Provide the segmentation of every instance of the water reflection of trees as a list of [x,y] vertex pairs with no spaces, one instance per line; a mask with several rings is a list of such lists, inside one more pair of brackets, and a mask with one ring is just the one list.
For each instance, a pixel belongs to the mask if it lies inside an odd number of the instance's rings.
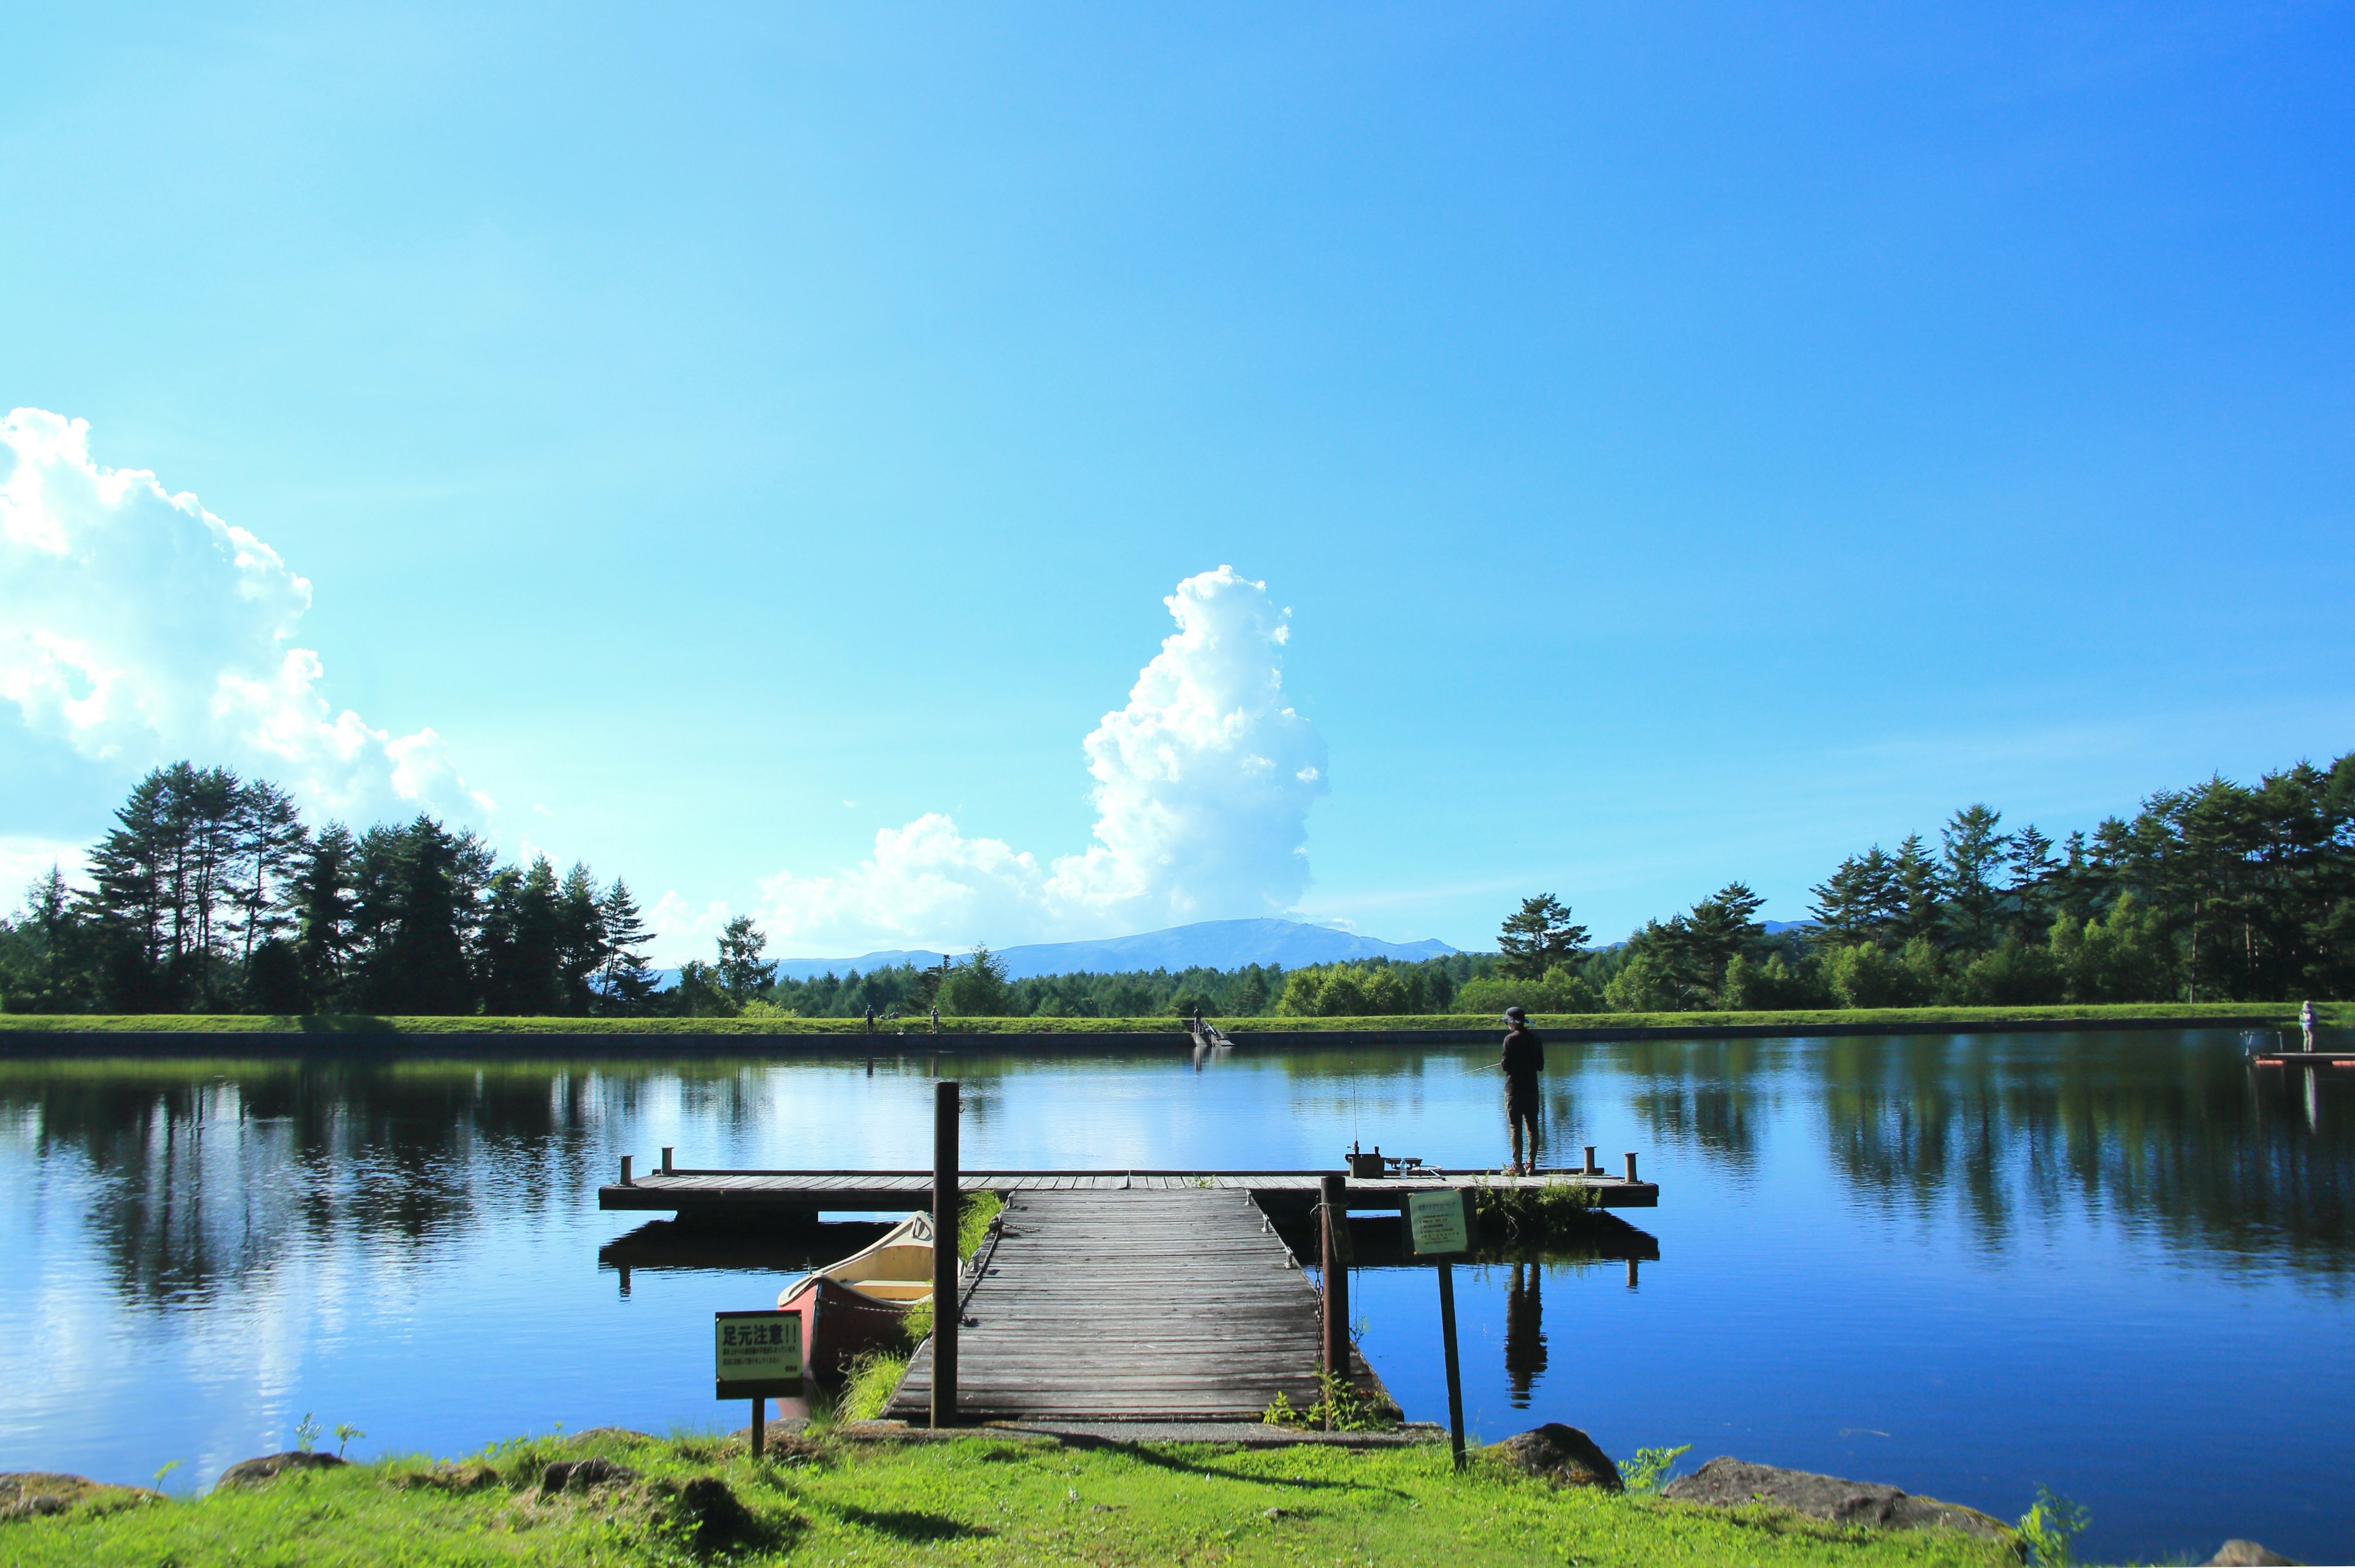
[[1636,1113],[1656,1135],[1750,1166],[1759,1129],[1785,1115],[1771,1102],[1815,1080],[1832,1168],[1870,1202],[1920,1215],[1954,1204],[1977,1244],[1992,1246],[2070,1207],[2155,1230],[2172,1243],[2252,1262],[2288,1257],[2336,1275],[2355,1272],[2355,1082],[2307,1084],[2299,1071],[2247,1067],[2232,1037],[2138,1032],[2055,1036],[1859,1037],[1820,1040],[1622,1045],[1590,1065],[1636,1081],[1626,1092]]
[[[346,1059],[334,1061],[83,1062],[34,1061],[0,1064],[0,1122],[28,1134],[45,1183],[77,1163],[83,1174],[64,1183],[123,1296],[155,1304],[196,1303],[301,1251],[334,1242],[412,1250],[461,1231],[490,1209],[513,1216],[550,1215],[594,1200],[593,1153],[604,1125],[634,1117],[649,1089],[678,1080],[544,1063],[426,1062]],[[734,1070],[716,1063],[708,1073],[674,1069],[702,1089]]]
[[1774,1070],[1787,1060],[1790,1041],[1732,1040],[1686,1042],[1666,1041],[1558,1049],[1567,1071],[1600,1069],[1637,1080],[1626,1093],[1632,1113],[1658,1143],[1696,1147],[1745,1170],[1756,1163],[1762,1136],[1779,1102],[1784,1085]]

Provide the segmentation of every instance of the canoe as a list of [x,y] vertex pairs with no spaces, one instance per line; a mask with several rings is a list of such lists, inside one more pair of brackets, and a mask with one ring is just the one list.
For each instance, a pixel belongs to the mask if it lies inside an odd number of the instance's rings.
[[838,1373],[864,1351],[905,1349],[901,1324],[911,1307],[931,1297],[933,1260],[932,1216],[920,1212],[910,1217],[871,1245],[803,1277],[779,1294],[778,1308],[800,1315],[805,1363],[815,1372]]

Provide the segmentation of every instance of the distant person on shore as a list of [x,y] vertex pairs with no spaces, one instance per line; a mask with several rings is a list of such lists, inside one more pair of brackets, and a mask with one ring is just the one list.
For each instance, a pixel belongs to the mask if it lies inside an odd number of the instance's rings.
[[[1503,1041],[1499,1066],[1505,1077],[1506,1109],[1511,1138],[1512,1175],[1533,1174],[1539,1166],[1540,1113],[1539,1079],[1544,1066],[1541,1038],[1529,1027],[1525,1011],[1518,1004],[1508,1008],[1503,1016],[1509,1029]],[[1522,1157],[1526,1128],[1528,1158]]]
[[2300,1019],[2303,1040],[2303,1050],[2307,1053],[2317,1052],[2317,1015],[2312,1002],[2307,1000],[2302,1003]]
[[940,1013],[937,1005],[932,1005],[930,1009],[929,1016],[930,1029],[932,1033],[938,1034],[940,1027]]
[[875,1027],[877,1016],[875,1008],[871,1001],[866,1005],[864,1012],[865,1026],[867,1032],[873,1033]]

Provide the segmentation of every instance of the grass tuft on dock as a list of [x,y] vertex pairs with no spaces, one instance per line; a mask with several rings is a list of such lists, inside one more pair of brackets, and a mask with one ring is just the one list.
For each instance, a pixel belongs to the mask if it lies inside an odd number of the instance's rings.
[[[25,1568],[397,1563],[417,1568],[529,1564],[907,1563],[1263,1564],[1341,1562],[1476,1568],[1561,1561],[1625,1564],[2011,1564],[2008,1544],[1950,1534],[1844,1528],[1757,1506],[1727,1513],[1655,1499],[1552,1488],[1488,1462],[1455,1475],[1444,1444],[1360,1452],[1309,1445],[1253,1450],[1206,1445],[1082,1445],[978,1435],[938,1443],[790,1439],[762,1462],[729,1439],[603,1433],[501,1444],[463,1465],[406,1458],[288,1475],[261,1487],[105,1512],[91,1509],[0,1524],[0,1555]],[[627,1468],[586,1488],[546,1487],[549,1466],[595,1456]]]
[[1485,1236],[1512,1241],[1526,1241],[1576,1233],[1593,1229],[1597,1216],[1603,1213],[1601,1194],[1597,1189],[1565,1179],[1550,1179],[1542,1187],[1526,1187],[1476,1179],[1473,1188],[1475,1211]]

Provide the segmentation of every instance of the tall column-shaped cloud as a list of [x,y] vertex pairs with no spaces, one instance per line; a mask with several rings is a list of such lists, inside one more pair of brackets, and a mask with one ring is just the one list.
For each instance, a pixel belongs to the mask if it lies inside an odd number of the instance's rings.
[[0,697],[16,705],[28,727],[92,756],[138,768],[175,758],[230,762],[282,782],[319,810],[362,820],[428,807],[450,816],[479,816],[489,801],[466,788],[432,730],[396,738],[349,710],[330,713],[317,655],[290,643],[312,592],[267,543],[207,511],[191,494],[168,495],[148,471],[101,468],[89,458],[87,422],[33,409],[16,409],[0,422]]
[[1138,676],[1125,707],[1107,714],[1084,741],[1098,816],[1091,847],[1047,866],[996,839],[965,837],[940,813],[877,834],[874,856],[839,877],[774,876],[762,887],[772,931],[801,948],[866,942],[1003,943],[1140,929],[1212,917],[1281,912],[1308,886],[1307,809],[1327,788],[1325,745],[1313,726],[1285,702],[1281,668],[1290,613],[1270,601],[1265,587],[1226,566],[1184,580],[1165,602],[1178,626]]

